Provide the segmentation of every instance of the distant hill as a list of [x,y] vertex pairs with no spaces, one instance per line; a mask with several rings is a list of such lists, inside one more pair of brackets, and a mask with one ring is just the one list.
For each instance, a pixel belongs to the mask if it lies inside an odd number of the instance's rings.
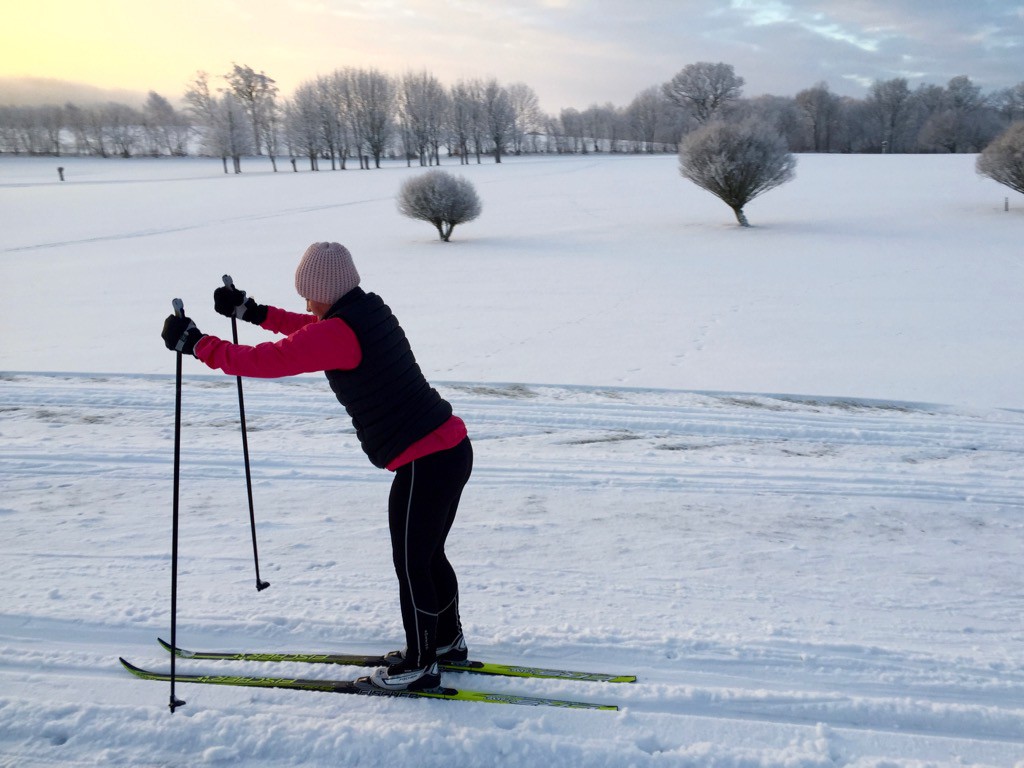
[[[112,101],[139,107],[146,101],[147,93],[121,89],[107,89],[83,83],[40,77],[0,77],[0,105],[33,106],[71,102],[80,105],[111,102]],[[179,94],[161,94],[173,101],[177,100]]]

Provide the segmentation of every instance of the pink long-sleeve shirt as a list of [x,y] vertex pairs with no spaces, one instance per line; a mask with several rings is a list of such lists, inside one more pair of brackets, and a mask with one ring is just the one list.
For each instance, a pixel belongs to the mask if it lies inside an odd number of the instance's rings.
[[[269,331],[284,335],[283,339],[251,346],[234,344],[211,335],[204,336],[196,345],[194,355],[209,367],[232,375],[259,378],[276,378],[312,372],[338,369],[349,370],[356,368],[362,360],[362,352],[357,338],[351,327],[340,318],[318,319],[315,315],[295,313],[269,306],[267,317],[261,327]],[[409,446],[386,467],[393,470],[418,458],[454,447],[468,435],[463,420],[454,415],[437,429]]]

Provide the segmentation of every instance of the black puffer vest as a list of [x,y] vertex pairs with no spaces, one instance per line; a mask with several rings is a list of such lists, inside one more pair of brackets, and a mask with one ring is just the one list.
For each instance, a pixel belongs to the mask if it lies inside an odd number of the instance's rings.
[[362,361],[354,370],[326,370],[330,386],[352,419],[361,446],[374,465],[383,468],[412,444],[438,428],[452,416],[452,407],[426,381],[414,357],[406,337],[395,316],[379,296],[356,287],[333,305],[323,318],[341,318],[352,328],[362,349]]

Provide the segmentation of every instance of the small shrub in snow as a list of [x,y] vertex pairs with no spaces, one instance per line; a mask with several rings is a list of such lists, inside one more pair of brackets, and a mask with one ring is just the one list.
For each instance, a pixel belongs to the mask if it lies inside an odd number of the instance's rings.
[[680,146],[680,170],[683,176],[721,199],[732,208],[740,225],[750,226],[743,210],[747,203],[765,192],[793,179],[795,175],[796,158],[789,152],[785,139],[765,123],[748,120],[741,123],[714,122],[688,135]]
[[430,222],[436,227],[442,241],[448,242],[455,225],[474,220],[481,213],[481,203],[473,185],[466,179],[456,177],[444,171],[433,170],[409,179],[401,187],[398,199],[398,206],[401,213],[411,218]]
[[979,156],[976,162],[976,172],[1024,194],[1024,121],[1019,121],[1014,123],[1002,134],[993,141]]

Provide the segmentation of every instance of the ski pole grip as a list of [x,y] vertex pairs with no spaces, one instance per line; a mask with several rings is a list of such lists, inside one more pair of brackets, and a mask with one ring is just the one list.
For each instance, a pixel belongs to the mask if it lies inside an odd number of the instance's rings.
[[180,317],[184,315],[183,301],[179,298],[172,299],[172,304],[174,311],[175,315]]
[[223,282],[226,287],[234,287],[232,279],[230,275],[226,274],[222,277]]

